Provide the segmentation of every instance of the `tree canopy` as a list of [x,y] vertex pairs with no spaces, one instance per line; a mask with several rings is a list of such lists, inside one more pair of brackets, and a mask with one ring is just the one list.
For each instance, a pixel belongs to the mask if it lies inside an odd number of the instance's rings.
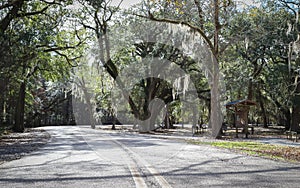
[[[262,124],[266,127],[271,124],[282,125],[287,129],[299,131],[300,117],[300,106],[299,9],[299,1],[274,0],[261,0],[255,4],[244,6],[233,0],[218,1],[188,0],[158,0],[142,1],[128,9],[121,9],[122,0],[114,4],[109,0],[3,0],[0,4],[0,89],[2,93],[0,100],[0,126],[10,126],[16,131],[22,132],[26,126],[35,126],[49,124],[74,124],[76,118],[87,119],[81,123],[89,124],[94,128],[97,123],[116,123],[122,119],[120,111],[127,109],[128,123],[134,123],[133,119],[145,120],[154,114],[149,108],[155,100],[160,99],[164,103],[155,103],[157,112],[165,109],[168,115],[165,124],[185,121],[207,123],[211,123],[220,129],[222,122],[218,114],[223,107],[221,103],[241,99],[256,100],[257,107],[250,111],[249,120],[253,123]],[[124,71],[129,71],[128,67],[138,67],[145,63],[148,67],[154,59],[161,61],[161,64],[172,66],[168,62],[177,66],[187,75],[171,83],[158,77],[142,78],[133,85],[127,84],[133,80],[119,79]],[[183,97],[190,92],[195,92],[199,101],[197,108],[197,121],[193,120],[192,113],[186,112],[182,109]],[[118,106],[112,99],[116,85],[120,90],[120,94],[127,99],[125,104]],[[184,30],[184,34],[169,30],[174,26],[160,27],[145,27],[150,22],[173,25]],[[190,52],[196,49],[195,44],[207,47],[209,53],[198,51],[203,59],[196,58]],[[144,131],[156,129],[159,113],[156,112],[155,118]],[[76,113],[74,103],[75,99],[83,104]],[[194,85],[194,91],[185,90],[190,82]],[[211,69],[207,66],[208,58],[212,59]],[[189,36],[192,43],[184,44]],[[140,72],[136,71],[134,75],[138,78]],[[144,42],[143,37],[152,38]],[[164,34],[170,38],[160,38]],[[83,115],[77,113],[85,111]],[[219,134],[217,129],[214,135]]]

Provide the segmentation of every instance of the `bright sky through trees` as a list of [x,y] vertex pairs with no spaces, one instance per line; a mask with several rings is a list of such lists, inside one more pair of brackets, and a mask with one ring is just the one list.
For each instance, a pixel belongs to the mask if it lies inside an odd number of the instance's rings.
[[[128,8],[142,1],[143,0],[123,0],[123,1],[121,5],[122,8]],[[241,5],[253,5],[255,4],[254,1],[255,0],[241,0],[239,1]],[[117,5],[119,4],[121,0],[112,0],[112,5]]]

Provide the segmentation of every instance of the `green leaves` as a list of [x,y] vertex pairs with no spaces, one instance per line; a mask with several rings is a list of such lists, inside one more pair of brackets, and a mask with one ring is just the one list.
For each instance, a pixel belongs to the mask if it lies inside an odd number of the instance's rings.
[[[81,56],[84,42],[84,31],[74,25],[73,18],[69,17],[73,9],[68,10],[65,6],[70,5],[73,1],[68,0],[54,1],[44,1],[36,0],[28,1],[16,0],[16,5],[18,10],[16,14],[12,14],[8,23],[10,26],[4,29],[0,38],[0,55],[3,57],[0,61],[0,67],[3,72],[2,76],[10,81],[8,86],[10,90],[11,95],[3,94],[8,97],[8,102],[12,98],[17,98],[18,92],[21,81],[28,84],[26,90],[27,94],[25,98],[20,100],[25,100],[28,107],[32,106],[34,100],[31,95],[32,88],[29,83],[36,83],[35,80],[44,79],[58,82],[68,80],[70,76],[70,71],[72,67]],[[5,9],[0,9],[0,25],[4,28],[7,23],[5,20],[5,15],[8,15],[10,10]],[[14,106],[10,105],[10,112],[14,112]],[[4,103],[0,99],[0,106]],[[15,116],[11,113],[11,117]]]

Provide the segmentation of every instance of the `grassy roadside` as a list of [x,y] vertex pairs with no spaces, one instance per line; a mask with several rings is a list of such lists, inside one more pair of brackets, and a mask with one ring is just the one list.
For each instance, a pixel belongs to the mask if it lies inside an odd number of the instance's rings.
[[300,162],[300,148],[294,147],[265,144],[257,142],[243,141],[225,141],[209,142],[193,141],[189,141],[189,143],[199,145],[208,145],[216,147],[221,148],[229,149],[234,151],[237,152],[245,153],[252,156],[256,156],[265,157],[270,159],[283,160],[291,162]]

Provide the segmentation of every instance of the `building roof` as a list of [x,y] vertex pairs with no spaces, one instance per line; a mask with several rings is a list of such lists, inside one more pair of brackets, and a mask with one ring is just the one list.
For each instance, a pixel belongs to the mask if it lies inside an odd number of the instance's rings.
[[253,101],[246,99],[242,99],[244,100],[238,100],[230,102],[224,105],[227,107],[242,105],[247,106],[253,106],[257,104]]

